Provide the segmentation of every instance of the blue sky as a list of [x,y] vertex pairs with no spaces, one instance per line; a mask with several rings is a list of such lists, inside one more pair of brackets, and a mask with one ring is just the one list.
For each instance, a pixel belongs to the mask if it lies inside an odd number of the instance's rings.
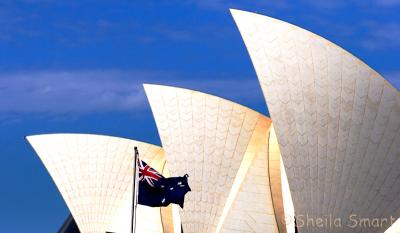
[[142,83],[157,83],[191,88],[233,100],[266,114],[267,110],[249,57],[228,9],[234,8],[252,11],[278,18],[300,26],[325,37],[353,53],[383,75],[396,87],[400,87],[400,0],[300,0],[295,2],[287,0],[235,1],[220,0],[122,1],[1,0],[0,5],[0,221],[1,232],[23,233],[28,232],[55,232],[66,218],[68,210],[46,170],[23,137],[33,134],[65,132],[94,133],[127,137],[156,144],[160,144],[154,121],[142,87]]

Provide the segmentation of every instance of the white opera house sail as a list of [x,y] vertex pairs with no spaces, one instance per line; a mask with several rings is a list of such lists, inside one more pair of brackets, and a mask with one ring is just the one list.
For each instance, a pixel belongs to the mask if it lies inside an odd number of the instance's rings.
[[[249,53],[258,77],[273,122],[291,190],[296,216],[309,216],[312,221],[299,228],[299,232],[383,232],[388,226],[392,217],[397,219],[400,215],[400,93],[380,75],[360,60],[338,46],[323,38],[303,29],[285,22],[265,16],[238,10],[231,10],[233,17],[236,22]],[[360,225],[360,218],[366,218],[372,221],[376,218],[390,220],[386,224]],[[341,226],[329,225],[325,223],[329,216],[340,219]],[[320,217],[324,222],[322,226],[316,226],[315,220]]]
[[[50,134],[46,135],[27,136],[27,139],[34,149],[50,174],[68,207],[81,233],[130,232],[132,204],[134,147],[138,147],[140,154],[140,158],[159,171],[163,171],[165,162],[164,153],[160,147],[141,142],[123,138],[99,135],[81,134]],[[137,232],[161,233],[165,229],[171,232],[172,224],[172,218],[162,220],[159,208],[153,208],[139,205],[137,211]]]
[[[188,173],[191,178],[191,184],[192,191],[187,196],[185,209],[181,211],[181,217],[184,233],[199,232],[205,233],[222,232],[286,232],[286,227],[283,221],[285,211],[282,197],[280,169],[280,155],[273,135],[270,140],[271,120],[263,115],[236,103],[211,95],[187,89],[165,86],[144,84],[145,89],[157,126],[168,165],[172,175]],[[294,226],[290,225],[291,229],[287,232],[294,232]],[[286,206],[292,206],[291,201],[287,201]],[[293,213],[287,214],[293,216]]]

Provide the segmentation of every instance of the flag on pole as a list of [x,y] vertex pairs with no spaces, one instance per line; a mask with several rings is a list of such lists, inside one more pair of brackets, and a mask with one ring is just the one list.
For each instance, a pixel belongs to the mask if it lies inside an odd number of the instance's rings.
[[184,205],[184,198],[187,192],[191,191],[188,182],[188,176],[187,174],[181,177],[177,177],[165,178],[158,172],[143,161],[138,158],[138,171],[139,173],[138,204],[154,207],[167,206],[171,203],[178,204],[182,209]]
[[138,164],[137,162],[139,158],[139,154],[138,149],[137,147],[134,147],[135,155],[134,153],[133,166],[133,204],[132,209],[131,228],[131,233],[137,232],[136,231],[136,213],[138,201],[138,170],[137,168]]

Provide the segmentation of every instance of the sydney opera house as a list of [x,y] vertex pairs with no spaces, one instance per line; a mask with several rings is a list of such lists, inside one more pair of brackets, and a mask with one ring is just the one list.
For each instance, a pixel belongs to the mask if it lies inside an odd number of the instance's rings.
[[144,85],[163,146],[153,145],[129,139],[98,135],[76,134],[53,134],[29,136],[28,140],[49,172],[71,212],[71,216],[59,232],[103,233],[107,232],[130,233],[133,186],[133,147],[138,147],[142,159],[165,176],[177,176],[187,173],[192,191],[187,194],[184,209],[174,205],[166,207],[154,207],[138,206],[136,233],[226,233],[255,232],[259,233],[380,232],[400,232],[400,194],[400,96],[398,91],[380,75],[354,56],[326,39],[291,24],[257,14],[236,10],[231,10],[255,68],[270,114],[270,118],[241,105],[212,95],[186,89],[159,85]]

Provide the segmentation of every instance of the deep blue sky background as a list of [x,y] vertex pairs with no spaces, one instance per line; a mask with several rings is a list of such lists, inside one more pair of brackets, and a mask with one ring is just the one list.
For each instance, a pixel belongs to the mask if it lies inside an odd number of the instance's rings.
[[232,1],[221,0],[139,1],[105,1],[1,0],[0,5],[0,231],[14,233],[37,232],[56,232],[68,214],[66,206],[46,170],[23,137],[33,134],[64,132],[95,133],[127,137],[156,144],[160,144],[154,121],[141,85],[146,82],[173,85],[195,89],[230,99],[267,114],[266,107],[249,57],[229,11],[230,7],[257,12],[290,22],[317,33],[347,49],[382,74],[398,88],[400,87],[400,0],[300,0],[293,4],[290,0]]

